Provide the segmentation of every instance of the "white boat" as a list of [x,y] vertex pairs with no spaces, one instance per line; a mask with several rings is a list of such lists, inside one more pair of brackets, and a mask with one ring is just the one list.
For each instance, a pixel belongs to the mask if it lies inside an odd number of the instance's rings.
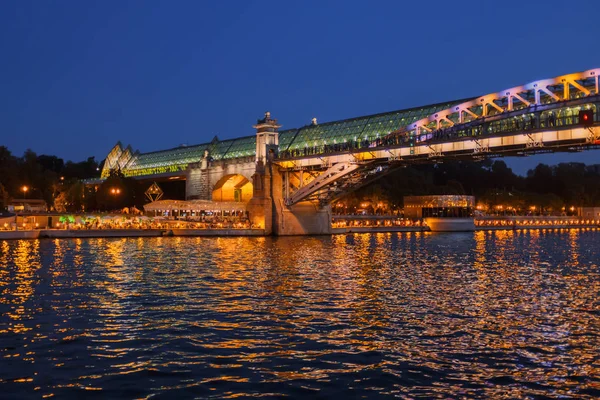
[[450,232],[471,231],[475,231],[474,217],[428,217],[424,219],[425,223],[427,224],[432,232]]

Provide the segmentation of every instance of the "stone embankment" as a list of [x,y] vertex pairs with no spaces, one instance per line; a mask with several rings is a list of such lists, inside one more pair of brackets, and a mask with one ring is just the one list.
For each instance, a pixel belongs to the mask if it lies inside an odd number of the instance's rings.
[[[115,238],[138,237],[165,237],[169,236],[190,237],[265,236],[265,229],[190,229],[170,228],[168,229],[47,229],[25,230],[0,230],[0,240],[5,240],[57,238]],[[600,221],[554,221],[550,222],[540,221],[525,221],[517,223],[508,220],[488,221],[483,222],[476,220],[475,231],[508,230],[522,230],[600,228]],[[389,232],[422,232],[431,231],[427,225],[417,226],[372,226],[356,226],[332,227],[332,234],[362,233]]]

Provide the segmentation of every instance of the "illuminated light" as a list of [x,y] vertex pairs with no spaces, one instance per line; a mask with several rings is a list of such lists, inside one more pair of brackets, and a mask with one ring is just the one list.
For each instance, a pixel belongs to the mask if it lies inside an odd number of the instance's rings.
[[585,126],[593,126],[593,117],[594,111],[590,109],[586,110],[583,110],[579,111],[579,123]]

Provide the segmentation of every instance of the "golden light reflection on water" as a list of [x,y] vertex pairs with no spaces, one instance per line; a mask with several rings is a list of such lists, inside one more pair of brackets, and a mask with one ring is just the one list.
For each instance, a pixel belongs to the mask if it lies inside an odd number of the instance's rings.
[[[3,323],[0,333],[6,348],[1,356],[17,366],[9,370],[0,366],[0,376],[21,388],[29,384],[38,386],[42,395],[73,396],[79,390],[103,390],[104,396],[113,398],[118,385],[135,381],[136,392],[130,398],[194,387],[196,397],[205,397],[204,388],[223,397],[254,393],[270,384],[270,392],[284,395],[289,382],[302,381],[312,390],[334,390],[324,394],[329,398],[353,386],[354,394],[393,393],[413,398],[415,385],[425,397],[476,397],[565,395],[598,385],[598,355],[593,340],[600,335],[599,306],[598,231],[486,231],[470,234],[392,233],[339,235],[330,237],[97,239],[64,241],[0,242]],[[337,391],[321,383],[336,381]]]
[[578,230],[574,229],[570,229],[569,231],[570,255],[570,260],[571,264],[575,267],[579,265],[579,261],[578,261],[580,249],[579,250],[578,241],[579,234]]
[[19,241],[11,248],[8,246],[3,245],[2,259],[4,260],[2,267],[2,292],[3,318],[8,317],[9,321],[0,328],[0,333],[5,333],[9,332],[18,333],[23,333],[32,329],[26,326],[22,321],[27,319],[29,311],[25,305],[34,293],[37,279],[37,270],[40,266],[39,253],[39,240],[33,241]]

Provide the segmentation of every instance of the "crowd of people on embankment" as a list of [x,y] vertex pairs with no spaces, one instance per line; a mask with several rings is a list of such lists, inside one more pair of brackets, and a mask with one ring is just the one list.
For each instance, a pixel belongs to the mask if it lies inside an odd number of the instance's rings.
[[186,217],[176,218],[159,216],[155,217],[120,215],[88,216],[45,216],[41,218],[37,216],[16,216],[0,221],[0,231],[48,229],[69,230],[116,230],[133,229],[137,230],[164,229],[253,229],[252,225],[247,218],[233,217],[194,218]]

